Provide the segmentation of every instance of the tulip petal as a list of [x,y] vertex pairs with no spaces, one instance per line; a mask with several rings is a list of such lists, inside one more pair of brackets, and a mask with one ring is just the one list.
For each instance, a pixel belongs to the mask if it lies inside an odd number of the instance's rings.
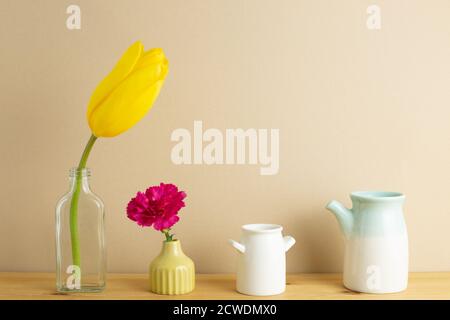
[[104,100],[98,108],[95,108],[88,118],[89,124],[93,134],[98,137],[113,137],[125,131],[133,126],[144,117],[157,97],[164,81],[168,68],[167,59],[164,63],[158,64],[153,64],[134,71]]
[[[116,109],[115,115],[123,118],[117,118],[112,116],[108,117],[104,115],[99,114],[99,118],[92,117],[92,122],[90,122],[91,129],[94,135],[98,137],[113,137],[122,133],[132,127],[144,117],[151,107],[158,96],[163,83],[163,80],[157,82],[149,89],[142,94],[136,99],[125,106],[125,108]],[[104,118],[100,121],[107,125],[96,125],[96,120],[100,120],[100,116]]]
[[87,114],[88,120],[97,106],[111,94],[115,88],[119,86],[121,82],[129,76],[132,72],[142,56],[144,48],[142,43],[138,41],[131,45],[123,55],[114,68],[102,81],[97,87],[93,93],[90,100],[87,111]]
[[163,50],[159,48],[154,48],[144,53],[136,66],[136,69],[146,67],[152,64],[158,64],[162,63],[167,60],[166,59]]

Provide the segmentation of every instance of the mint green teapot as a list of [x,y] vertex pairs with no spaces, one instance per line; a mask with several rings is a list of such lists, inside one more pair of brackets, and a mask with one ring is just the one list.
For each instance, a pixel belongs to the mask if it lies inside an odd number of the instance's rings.
[[406,290],[408,279],[408,236],[402,208],[405,198],[403,194],[397,192],[365,191],[363,192],[352,192],[350,196],[353,204],[352,209],[348,209],[338,202],[334,200],[328,203],[327,209],[334,213],[344,234],[346,243],[343,280],[344,286],[354,291],[370,293],[388,293]]

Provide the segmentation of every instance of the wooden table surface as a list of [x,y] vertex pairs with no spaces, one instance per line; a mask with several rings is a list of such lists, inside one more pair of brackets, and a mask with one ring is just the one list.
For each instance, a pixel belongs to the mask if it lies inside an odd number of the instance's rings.
[[59,294],[54,291],[55,275],[51,273],[0,273],[0,300],[11,299],[116,299],[146,299],[150,300],[163,299],[189,299],[196,300],[211,299],[215,300],[264,299],[405,299],[450,299],[450,273],[410,273],[409,286],[407,290],[401,293],[391,294],[364,294],[352,292],[342,286],[342,274],[292,274],[287,276],[287,285],[286,292],[280,295],[267,297],[253,297],[240,294],[235,291],[235,275],[215,274],[197,274],[196,289],[190,294],[178,296],[161,296],[149,292],[147,286],[147,274],[108,274],[106,291],[100,293],[78,294]]

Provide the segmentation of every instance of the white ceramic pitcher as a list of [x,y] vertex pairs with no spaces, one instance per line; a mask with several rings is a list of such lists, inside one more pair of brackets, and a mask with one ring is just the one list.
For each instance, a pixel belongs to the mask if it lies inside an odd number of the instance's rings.
[[369,293],[389,293],[402,291],[406,289],[408,281],[408,238],[406,226],[403,215],[402,207],[405,197],[400,193],[394,192],[367,191],[350,193],[353,204],[352,209],[348,209],[336,201],[331,201],[327,206],[337,217],[346,240],[346,248],[344,264],[344,285],[351,290]]
[[286,283],[286,269],[285,254],[295,243],[295,239],[290,236],[282,237],[282,226],[271,224],[247,224],[242,227],[242,235],[240,243],[233,240],[229,240],[230,244],[239,251],[237,278],[236,288],[238,292],[249,295],[263,296],[280,294],[284,292]]

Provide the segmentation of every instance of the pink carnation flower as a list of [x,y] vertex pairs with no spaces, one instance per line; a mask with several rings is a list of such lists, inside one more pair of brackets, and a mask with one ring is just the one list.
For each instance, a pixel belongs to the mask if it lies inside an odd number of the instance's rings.
[[152,227],[159,231],[170,228],[179,221],[178,211],[186,205],[183,200],[186,196],[186,192],[178,191],[177,185],[161,183],[159,186],[153,186],[148,188],[145,193],[139,192],[136,195],[128,204],[127,209],[127,214],[128,218],[134,221],[139,225],[145,227]]

